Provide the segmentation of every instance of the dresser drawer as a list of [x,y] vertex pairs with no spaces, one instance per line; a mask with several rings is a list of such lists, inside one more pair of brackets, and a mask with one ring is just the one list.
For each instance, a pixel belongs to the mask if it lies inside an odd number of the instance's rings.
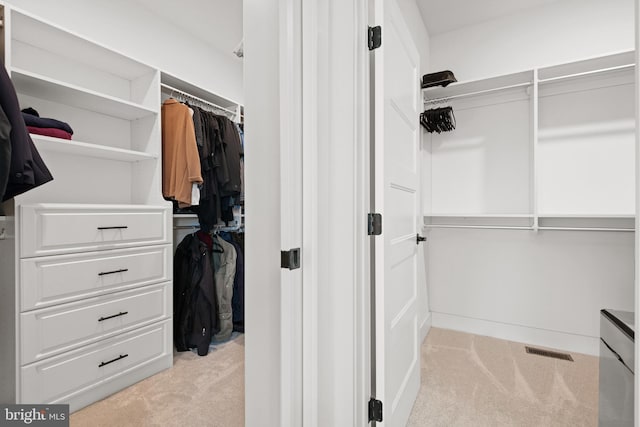
[[164,283],[108,295],[24,313],[20,314],[21,346],[21,364],[23,365],[111,336],[115,334],[170,317],[172,312],[172,299],[170,283]]
[[171,246],[166,245],[138,248],[103,251],[77,254],[30,258],[20,260],[21,294],[21,311],[25,311],[68,302],[84,298],[98,296],[102,294],[139,286],[171,280],[172,262]]
[[67,403],[80,393],[90,393],[94,389],[104,383],[126,375],[132,375],[133,371],[153,363],[161,358],[171,357],[172,351],[170,321],[163,321],[68,353],[26,366],[21,368],[20,403]]
[[21,206],[20,226],[21,234],[20,249],[21,257],[29,257],[107,249],[155,244],[170,243],[170,209],[159,207],[124,205],[80,205],[40,204]]

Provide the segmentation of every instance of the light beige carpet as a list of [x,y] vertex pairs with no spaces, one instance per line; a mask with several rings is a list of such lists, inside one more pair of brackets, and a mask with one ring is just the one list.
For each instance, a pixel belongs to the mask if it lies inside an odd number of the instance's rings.
[[244,427],[244,335],[240,335],[237,339],[218,346],[206,356],[201,357],[191,352],[175,353],[173,367],[138,383],[122,391],[72,414],[70,418],[70,426],[75,427],[144,427],[148,426],[169,427],[187,427],[191,426],[216,427]]
[[409,422],[412,427],[440,426],[447,427],[457,426],[490,427],[504,426],[513,427],[538,426],[542,427],[559,426],[597,426],[598,388],[598,358],[570,352],[575,362],[565,361],[527,354],[523,344],[447,330],[432,328],[421,349],[421,367],[422,385]]

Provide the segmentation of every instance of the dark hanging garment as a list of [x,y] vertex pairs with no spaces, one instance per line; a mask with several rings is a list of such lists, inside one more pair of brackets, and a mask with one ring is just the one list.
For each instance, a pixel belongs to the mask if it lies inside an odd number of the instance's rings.
[[207,355],[212,336],[217,332],[217,319],[214,278],[212,263],[211,249],[207,243],[191,234],[186,236],[178,246],[174,258],[174,340],[177,351],[186,351],[191,348],[196,348],[200,356]]
[[11,125],[10,137],[11,143],[11,161],[8,182],[2,200],[7,200],[54,179],[40,156],[26,129],[15,90],[4,65],[0,65],[0,105]]
[[224,148],[225,161],[228,171],[227,181],[221,182],[221,196],[239,196],[241,191],[240,161],[242,150],[240,137],[237,129],[235,123],[226,117],[222,116],[218,116]]
[[[11,125],[3,109],[0,107],[0,195],[4,195],[6,190],[10,171],[11,159],[11,141],[10,139]],[[0,215],[4,214],[0,204]]]
[[232,304],[233,320],[233,327],[234,331],[243,332],[244,334],[244,258],[243,251],[240,245],[233,241],[229,242],[235,247],[237,255],[236,260],[236,271],[234,280]]

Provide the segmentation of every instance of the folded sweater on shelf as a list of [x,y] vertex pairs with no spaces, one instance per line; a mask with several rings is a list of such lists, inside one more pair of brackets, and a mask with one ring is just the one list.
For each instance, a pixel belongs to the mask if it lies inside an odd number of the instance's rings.
[[72,135],[70,133],[58,128],[43,128],[31,126],[27,126],[27,129],[30,134],[34,134],[70,140],[72,139]]
[[40,118],[38,112],[32,108],[22,109],[22,115],[26,125],[29,126],[41,128],[54,128],[62,130],[72,135],[73,135],[73,131],[69,124],[56,119],[48,118]]

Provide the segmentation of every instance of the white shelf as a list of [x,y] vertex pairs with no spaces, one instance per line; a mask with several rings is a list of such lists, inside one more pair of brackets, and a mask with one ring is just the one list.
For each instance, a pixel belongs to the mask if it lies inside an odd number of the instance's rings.
[[547,67],[543,67],[538,70],[540,83],[576,78],[628,69],[633,69],[635,65],[635,51],[628,51],[601,57],[598,57],[570,63]]
[[133,80],[150,72],[153,68],[93,41],[78,34],[62,28],[50,22],[45,22],[29,13],[12,8],[11,24],[11,37],[15,40],[75,61],[83,63],[129,80]]
[[533,214],[432,214],[424,217],[424,223],[426,227],[431,228],[491,228],[524,229],[530,229],[533,224]]
[[606,230],[619,231],[635,231],[635,215],[625,214],[544,214],[539,216],[538,222],[540,229],[559,229],[582,230],[591,230],[602,231]]
[[141,105],[73,85],[24,70],[12,67],[11,78],[18,92],[31,96],[96,112],[111,116],[128,120],[140,119],[157,113],[157,111]]
[[424,228],[491,229],[534,230],[534,219],[538,217],[538,230],[588,231],[635,231],[635,215],[629,214],[572,214],[562,213],[560,214],[545,214],[541,215],[525,214],[430,214],[424,216]]
[[233,111],[235,111],[240,104],[232,100],[210,92],[173,76],[165,72],[161,72],[161,83],[173,87],[180,91],[185,92],[193,96],[214,104],[220,107]]
[[470,214],[452,213],[431,213],[424,216],[427,217],[438,217],[465,218],[531,218],[535,215],[531,214],[497,214],[475,213]]
[[428,88],[422,89],[425,102],[442,99],[448,99],[485,94],[510,89],[529,86],[533,84],[533,71],[525,71],[491,78],[464,82],[453,83],[445,87]]
[[39,151],[45,151],[62,153],[66,154],[127,162],[134,162],[157,159],[158,155],[95,144],[88,143],[45,136],[34,134],[29,134]]

